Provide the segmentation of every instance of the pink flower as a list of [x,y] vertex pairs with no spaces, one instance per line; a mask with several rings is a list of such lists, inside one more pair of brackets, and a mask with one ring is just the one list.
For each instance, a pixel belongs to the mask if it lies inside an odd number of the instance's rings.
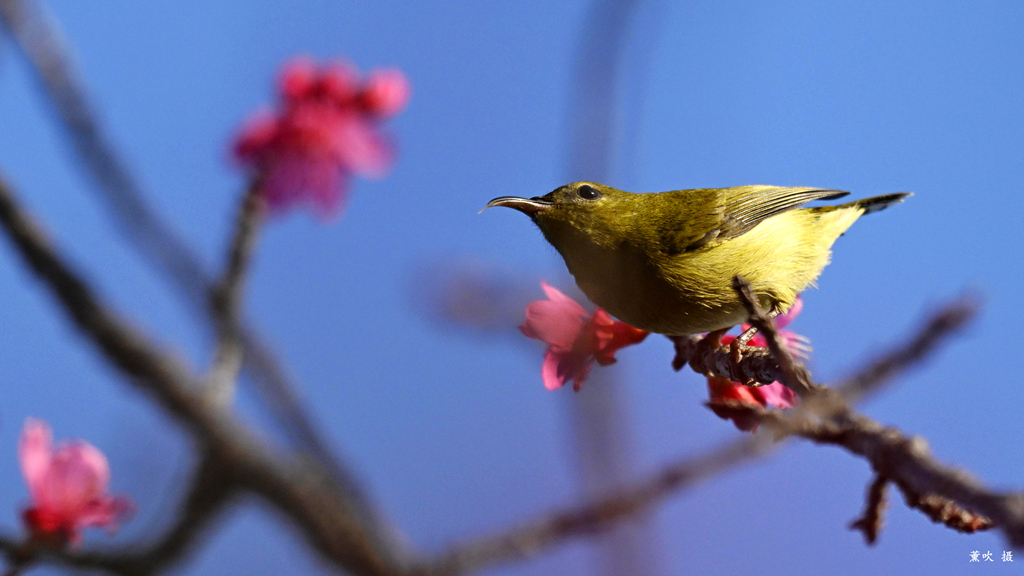
[[32,506],[23,512],[23,518],[35,539],[60,544],[80,542],[81,529],[88,526],[116,527],[118,520],[131,510],[132,506],[128,499],[108,496],[109,468],[106,457],[95,447],[81,440],[75,440],[53,447],[51,428],[44,422],[28,418],[19,443],[18,456],[31,498]]
[[404,108],[410,96],[409,84],[401,71],[392,69],[371,72],[365,82],[360,82],[356,71],[346,64],[339,63],[318,67],[310,59],[297,59],[285,65],[279,78],[280,104],[278,112],[264,111],[249,119],[235,140],[234,155],[239,162],[255,171],[259,181],[260,190],[271,210],[280,212],[295,203],[310,202],[324,217],[337,213],[343,203],[348,179],[353,174],[375,177],[383,176],[392,163],[392,146],[377,132],[378,125]]
[[549,299],[534,301],[526,307],[526,321],[519,328],[526,336],[544,341],[548,344],[542,368],[542,378],[546,388],[552,390],[562,387],[567,381],[574,380],[574,390],[579,391],[595,361],[602,366],[613,364],[616,360],[613,355],[620,348],[643,341],[649,333],[611,318],[603,309],[598,308],[592,316],[588,315],[582,306],[542,280],[540,285]]
[[718,416],[723,419],[731,419],[737,428],[744,431],[757,431],[758,421],[751,409],[761,409],[771,406],[782,409],[795,406],[797,399],[791,389],[778,382],[757,387],[750,387],[724,378],[708,377],[709,400],[707,406]]
[[[707,406],[721,418],[731,419],[737,428],[744,431],[756,431],[759,424],[751,409],[762,409],[770,406],[782,409],[790,408],[796,405],[798,398],[792,390],[779,382],[756,387],[750,387],[722,378],[708,377],[709,400]],[[796,333],[781,329],[790,323],[800,312],[803,306],[802,299],[798,296],[790,310],[776,318],[775,323],[784,344],[797,357],[806,358],[809,351],[806,339]],[[767,347],[767,341],[760,333],[750,340],[749,345],[759,347]],[[722,340],[722,344],[729,344],[735,337],[726,335]],[[749,325],[743,325],[742,329],[746,330]]]

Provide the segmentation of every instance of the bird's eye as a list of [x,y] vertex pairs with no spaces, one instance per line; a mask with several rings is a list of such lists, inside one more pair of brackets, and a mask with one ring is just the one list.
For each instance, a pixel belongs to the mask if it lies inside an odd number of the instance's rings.
[[594,200],[600,197],[600,192],[593,187],[588,185],[582,185],[577,189],[577,193],[580,198],[587,200]]

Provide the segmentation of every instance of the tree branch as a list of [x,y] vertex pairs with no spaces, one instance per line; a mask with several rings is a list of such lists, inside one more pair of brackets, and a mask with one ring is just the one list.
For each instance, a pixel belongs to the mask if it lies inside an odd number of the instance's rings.
[[688,365],[696,372],[701,374],[725,378],[735,382],[747,382],[752,381],[762,385],[769,384],[785,378],[778,363],[767,348],[748,348],[744,353],[741,362],[733,362],[728,347],[712,347],[701,334],[689,336],[669,336],[675,347],[675,357],[672,363],[673,369],[677,371]]
[[57,25],[34,0],[0,0],[0,19],[37,74],[70,140],[76,154],[88,174],[92,176],[111,212],[120,216],[116,222],[144,255],[152,259],[171,274],[194,300],[205,301],[206,274],[198,259],[193,256],[183,241],[147,205],[138,182],[123,165],[93,112],[81,80],[66,52],[65,40]]
[[884,521],[884,513],[888,504],[887,497],[888,479],[882,475],[876,475],[869,487],[867,494],[865,510],[862,517],[852,522],[849,527],[862,533],[867,544],[873,545],[876,541]]
[[462,574],[501,564],[506,564],[534,556],[569,539],[591,535],[629,518],[643,513],[669,494],[696,483],[764,454],[772,448],[772,442],[763,435],[735,441],[699,457],[687,459],[663,469],[646,480],[587,505],[560,510],[490,537],[485,537],[454,546],[435,559],[418,567],[413,573],[418,576],[436,576]]
[[[509,563],[536,555],[569,539],[583,537],[604,528],[608,523],[623,521],[650,508],[660,499],[763,454],[775,446],[762,435],[741,440],[696,458],[683,460],[622,491],[584,506],[561,510],[488,537],[457,544],[430,562],[420,566],[416,574],[435,575],[463,574],[491,566]],[[858,372],[848,381],[867,383],[863,387],[875,389],[923,360],[975,315],[977,307],[973,300],[961,299],[942,308],[925,322],[923,327],[905,344],[893,346],[893,351]],[[794,416],[788,417],[777,411],[759,411],[757,415],[776,424],[777,441],[792,435],[815,438],[816,414],[793,409]],[[782,375],[782,371],[767,351],[749,350],[735,369],[747,374]],[[684,345],[686,353],[697,352],[710,365],[725,367],[732,364],[728,348],[698,350],[699,337],[674,340]],[[965,510],[954,514],[949,506],[942,509],[947,516],[955,517],[964,524],[982,529],[983,521]],[[910,484],[902,481],[902,475],[891,479],[907,496]],[[932,516],[925,505],[913,506]],[[855,415],[854,420],[863,423],[867,418]],[[853,393],[854,401],[865,396]],[[945,523],[952,526],[956,519]],[[822,388],[815,383],[812,389]],[[796,433],[805,427],[804,434]]]
[[[838,420],[816,420],[806,416],[787,417],[776,412],[764,411],[760,421],[778,434],[799,436],[819,443],[839,446],[854,454],[865,458],[877,473],[886,477],[900,489],[911,506],[923,511],[932,518],[960,531],[976,531],[994,525],[1001,528],[1009,543],[1016,547],[1024,547],[1024,493],[997,493],[986,488],[968,473],[939,463],[931,454],[923,438],[906,436],[895,428],[886,427],[860,414],[851,413]],[[988,518],[979,518],[972,510]]]
[[778,380],[803,398],[820,391],[820,387],[813,382],[807,369],[795,358],[784,344],[776,329],[774,320],[765,313],[748,284],[737,275],[733,280],[733,286],[749,316],[750,324],[760,332],[767,342],[767,348],[778,363],[781,376]]
[[[200,320],[210,324],[209,295],[214,288],[212,279],[198,258],[181,238],[153,212],[144,199],[146,195],[104,131],[66,47],[66,40],[58,25],[35,0],[0,0],[0,20],[36,73],[57,117],[86,173],[94,179],[96,190],[105,202],[119,228],[131,245],[166,275]],[[400,554],[396,529],[381,516],[355,474],[321,436],[302,404],[295,387],[267,344],[251,327],[242,322],[239,331],[245,351],[243,364],[264,404],[290,440],[321,462],[355,506],[377,539]]]
[[230,473],[235,481],[269,501],[295,522],[315,548],[332,561],[358,574],[393,574],[400,560],[364,523],[359,504],[350,500],[316,462],[288,456],[275,452],[221,406],[204,400],[201,382],[177,359],[165,354],[142,333],[100,303],[91,290],[59,257],[41,228],[17,204],[6,182],[0,177],[0,222],[27,264],[53,293],[79,329],[95,343],[106,359],[130,376],[130,382],[150,395],[193,434]]
[[977,297],[968,294],[945,305],[931,316],[913,339],[901,346],[893,348],[880,358],[841,382],[836,388],[848,401],[856,403],[866,398],[873,392],[909,367],[918,363],[945,339],[964,328],[977,314],[981,305]]
[[236,219],[235,230],[229,247],[226,265],[221,279],[216,284],[210,296],[212,313],[217,329],[217,340],[213,365],[208,376],[208,393],[213,401],[227,404],[233,398],[238,374],[244,355],[244,345],[240,330],[241,310],[245,279],[265,211],[264,201],[258,192],[258,182],[253,180],[242,197]]

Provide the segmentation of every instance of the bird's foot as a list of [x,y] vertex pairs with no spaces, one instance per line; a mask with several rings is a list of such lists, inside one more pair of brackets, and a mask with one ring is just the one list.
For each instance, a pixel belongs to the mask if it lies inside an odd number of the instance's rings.
[[743,353],[753,348],[747,345],[752,338],[757,334],[757,329],[752,325],[730,343],[730,359],[734,364],[738,364],[742,359]]
[[722,338],[728,329],[710,332],[702,338],[698,336],[675,336],[671,337],[675,347],[675,355],[672,365],[673,369],[677,371],[689,364],[698,372],[705,374],[704,359],[710,356],[710,353],[722,347]]
[[[732,374],[741,374],[740,364],[746,352],[754,350],[756,348],[746,345],[757,332],[756,328],[750,327],[730,343],[730,358]],[[737,381],[746,386],[759,386],[758,382],[751,378],[742,378]]]

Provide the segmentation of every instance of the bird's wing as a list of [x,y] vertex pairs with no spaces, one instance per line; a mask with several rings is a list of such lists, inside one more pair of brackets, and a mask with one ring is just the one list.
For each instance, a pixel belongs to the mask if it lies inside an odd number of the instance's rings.
[[708,218],[703,233],[688,227],[687,233],[675,238],[676,251],[690,252],[705,246],[711,243],[737,237],[752,229],[764,220],[778,214],[801,206],[814,200],[839,198],[850,194],[844,191],[813,188],[803,188],[760,186],[742,186],[706,191],[715,193],[716,217],[713,224]]

